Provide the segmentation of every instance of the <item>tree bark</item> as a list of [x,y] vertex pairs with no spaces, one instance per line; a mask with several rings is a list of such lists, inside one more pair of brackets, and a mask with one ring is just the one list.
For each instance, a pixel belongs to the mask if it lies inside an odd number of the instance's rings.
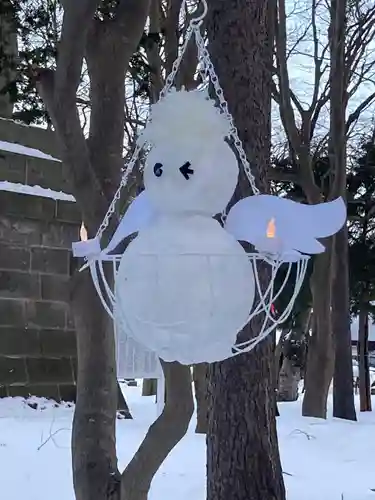
[[157,393],[157,379],[143,379],[142,390],[142,396],[155,396]]
[[[275,411],[275,377],[273,341],[269,338],[261,343],[253,351],[210,366],[210,377],[209,388],[210,406],[207,439],[207,500],[285,500],[285,494],[277,441]],[[211,56],[226,97],[259,186],[266,190],[265,177],[270,155],[271,78],[273,33],[272,10],[269,3],[253,0],[210,0],[207,26]],[[256,331],[256,324],[246,328],[239,337],[243,340],[252,336]],[[240,182],[241,196],[251,195],[247,184]]]
[[119,383],[117,383],[117,398],[118,403],[117,406],[118,414],[123,418],[127,419],[131,419],[133,418],[130,411],[127,403],[125,398],[123,394]]
[[368,347],[369,325],[369,317],[366,309],[362,309],[359,314],[358,348],[359,381],[360,407],[360,412],[368,411],[372,411],[371,392],[371,387],[369,370]]
[[197,418],[197,422],[195,432],[199,434],[206,434],[208,425],[208,377],[209,367],[207,363],[202,363],[194,365],[193,370],[193,379],[195,392],[196,406]]
[[118,391],[115,370],[115,348],[114,337],[109,327],[109,318],[103,309],[93,285],[89,271],[74,275],[72,279],[72,305],[77,333],[78,368],[77,385],[77,397],[73,423],[72,439],[73,481],[77,500],[119,500],[118,494],[120,477],[118,470],[115,443],[115,429]]
[[356,421],[356,414],[354,402],[353,370],[350,319],[349,306],[349,283],[348,260],[348,240],[347,227],[345,226],[335,237],[335,254],[334,261],[335,271],[333,280],[332,301],[332,326],[335,354],[333,385],[333,416],[339,418]]
[[332,380],[334,363],[334,355],[331,322],[331,280],[332,265],[331,261],[332,255],[332,239],[326,245],[326,252],[315,257],[313,273],[311,279],[311,284],[313,300],[313,323],[312,334],[309,339],[305,377],[305,390],[302,408],[302,415],[307,416],[321,418],[326,418],[327,410],[327,399],[330,385]]
[[0,117],[7,118],[11,118],[13,111],[13,104],[8,87],[12,83],[16,76],[15,70],[18,51],[17,36],[17,30],[14,13],[14,8],[10,0],[2,0],[0,8]]
[[289,402],[296,401],[298,398],[298,389],[301,378],[300,368],[294,366],[292,360],[284,356],[282,366],[279,374],[278,393],[278,401]]
[[138,450],[122,474],[121,489],[122,495],[120,500],[147,500],[148,493],[153,478],[159,468],[171,451],[186,433],[194,410],[191,379],[190,367],[183,366],[178,363],[162,363],[166,386],[166,403],[162,413],[156,421],[152,424]]
[[[354,403],[350,323],[349,300],[348,232],[346,224],[334,238],[333,257],[334,272],[333,279],[332,312],[332,326],[335,353],[333,395],[333,416],[350,420],[356,420],[356,415]],[[346,200],[346,146],[347,142],[346,131],[346,115],[348,80],[346,65],[345,41],[347,30],[347,0],[331,0],[331,22],[329,32],[330,60],[330,116],[329,155],[332,177],[331,197],[341,196]]]

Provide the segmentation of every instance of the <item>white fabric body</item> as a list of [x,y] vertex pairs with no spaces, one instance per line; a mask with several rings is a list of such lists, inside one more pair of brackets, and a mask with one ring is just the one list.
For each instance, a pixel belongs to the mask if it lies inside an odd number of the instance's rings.
[[123,326],[122,331],[155,352],[166,361],[178,361],[185,364],[217,361],[229,357],[239,329],[245,324],[253,305],[255,284],[252,265],[241,245],[214,220],[207,217],[197,216],[162,216],[152,226],[144,230],[130,243],[121,260],[115,286],[116,308]]

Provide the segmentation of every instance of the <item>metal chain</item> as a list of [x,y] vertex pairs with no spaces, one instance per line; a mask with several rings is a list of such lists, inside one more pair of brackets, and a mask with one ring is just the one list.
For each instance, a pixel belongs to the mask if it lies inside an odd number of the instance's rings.
[[250,164],[245,153],[242,142],[238,135],[238,132],[228,108],[228,104],[224,96],[223,90],[220,84],[213,65],[210,58],[209,53],[205,45],[204,40],[200,32],[199,28],[194,26],[194,33],[196,42],[198,49],[198,58],[202,63],[206,71],[209,76],[215,90],[219,103],[220,107],[225,115],[230,124],[230,135],[233,139],[235,148],[239,155],[240,160],[254,195],[259,195],[260,191],[256,185],[256,181],[254,175],[252,174]]
[[101,237],[108,226],[111,218],[115,211],[117,203],[121,196],[122,189],[126,186],[129,176],[133,170],[137,160],[140,152],[142,148],[137,145],[128,164],[128,165],[123,174],[118,188],[116,191],[111,203],[103,220],[96,234],[97,239]]

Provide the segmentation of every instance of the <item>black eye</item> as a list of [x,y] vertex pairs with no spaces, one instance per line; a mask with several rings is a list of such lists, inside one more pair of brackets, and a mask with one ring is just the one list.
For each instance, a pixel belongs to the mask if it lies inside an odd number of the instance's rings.
[[184,165],[179,168],[180,171],[186,180],[189,180],[190,177],[189,176],[194,174],[194,170],[189,168],[191,165],[191,163],[190,162],[186,162]]
[[161,177],[161,176],[163,172],[163,165],[160,163],[156,163],[153,168],[154,174],[157,177]]

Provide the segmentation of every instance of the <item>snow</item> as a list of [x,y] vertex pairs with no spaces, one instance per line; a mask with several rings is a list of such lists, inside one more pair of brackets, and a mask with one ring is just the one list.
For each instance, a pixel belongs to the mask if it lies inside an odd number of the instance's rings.
[[[359,320],[357,316],[352,320],[351,327],[351,332],[352,340],[358,341],[358,338]],[[373,320],[369,319],[369,341],[375,341],[375,324],[371,321]]]
[[[51,198],[55,200],[59,200],[75,202],[76,201],[73,195],[44,188],[38,185],[33,186],[5,181],[0,181],[0,191],[7,191],[30,195],[42,197]],[[61,161],[36,149],[27,147],[22,145],[8,142],[0,140],[0,151],[6,151],[18,154],[40,158],[46,160],[50,160],[59,162]]]
[[62,192],[55,191],[48,188],[44,188],[38,185],[31,186],[18,183],[14,183],[6,181],[0,181],[0,191],[8,191],[23,194],[51,198],[55,200],[59,200],[75,202],[76,201],[73,195]]
[[[375,384],[375,368],[371,366],[369,367],[369,371],[370,385]],[[357,361],[355,360],[353,360],[353,377],[359,377],[359,366]]]
[[40,150],[24,146],[19,144],[2,141],[0,139],[0,150],[23,155],[28,156],[35,157],[47,160],[51,160],[57,162],[61,162],[61,160],[57,159],[50,155],[44,153]]
[[[278,429],[285,481],[288,492],[288,500],[375,500],[375,481],[373,477],[375,441],[375,413],[359,414],[359,422],[348,422],[330,418],[326,421],[301,417],[301,402],[280,404],[281,415],[278,419]],[[33,400],[44,409],[33,410],[19,398],[0,399],[0,462],[2,498],[9,500],[24,498],[28,500],[74,500],[72,484],[70,443],[73,407],[68,405],[55,406],[44,400]],[[177,493],[181,500],[205,500],[205,437],[194,434],[194,418],[188,433],[165,461],[153,482],[149,500],[161,500],[175,498]],[[156,414],[154,398],[141,397],[139,388],[126,387],[125,394],[134,417],[132,421],[118,420],[117,443],[120,467],[124,467],[135,451]]]

